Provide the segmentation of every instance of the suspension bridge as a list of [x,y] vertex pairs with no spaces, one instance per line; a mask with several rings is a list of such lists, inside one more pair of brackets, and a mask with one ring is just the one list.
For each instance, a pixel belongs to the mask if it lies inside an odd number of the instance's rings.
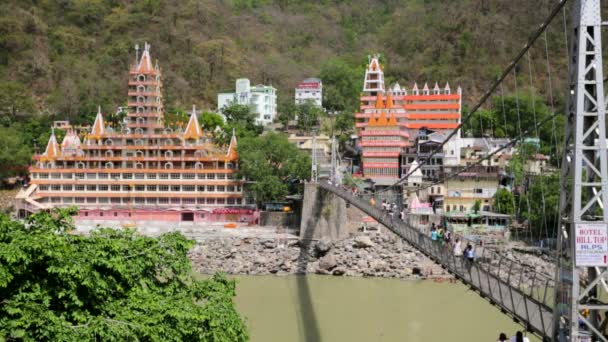
[[[506,79],[512,79],[516,102],[517,120],[514,133],[508,143],[490,152],[478,161],[418,186],[417,191],[442,183],[476,167],[489,165],[488,161],[507,148],[520,146],[528,138],[539,138],[541,129],[550,127],[552,144],[548,147],[556,158],[556,167],[561,170],[559,202],[555,206],[556,217],[554,227],[548,224],[547,210],[549,205],[542,179],[540,183],[542,223],[535,230],[558,239],[553,252],[556,274],[544,274],[521,264],[493,249],[479,246],[475,262],[469,263],[434,241],[417,227],[388,214],[363,195],[353,193],[336,184],[335,165],[328,182],[316,180],[316,166],[313,159],[313,183],[322,190],[336,195],[373,218],[441,266],[528,330],[546,341],[608,341],[600,329],[601,319],[608,310],[608,303],[602,301],[608,292],[608,211],[604,210],[604,203],[608,203],[608,157],[605,116],[607,103],[604,93],[604,82],[601,31],[608,23],[601,20],[601,0],[571,0],[566,8],[566,0],[558,0],[541,25],[536,28],[525,45],[462,120],[458,127],[424,159],[392,185],[378,190],[370,196],[379,198],[388,192],[401,193],[400,186],[417,170],[425,165],[436,153],[442,153],[444,145],[461,132],[461,128],[473,120],[487,100],[499,93],[504,111],[504,84]],[[563,39],[569,47],[565,60],[568,74],[565,115],[556,111],[551,62],[549,56],[547,29],[561,13],[563,18]],[[543,52],[546,63],[548,99],[551,115],[538,119],[534,98],[531,50],[534,46]],[[527,65],[533,109],[533,124],[522,127],[519,93],[518,75]],[[519,213],[522,209],[531,212],[530,196],[519,196],[519,202],[513,204]],[[578,241],[587,240],[589,233],[594,233],[595,251],[581,250]],[[565,131],[563,141],[558,141],[556,119],[560,116],[565,117]],[[332,164],[336,163],[335,144],[332,148]],[[572,15],[569,24],[565,17],[567,7]],[[506,115],[503,130],[508,131]],[[485,122],[479,117],[479,125]]]

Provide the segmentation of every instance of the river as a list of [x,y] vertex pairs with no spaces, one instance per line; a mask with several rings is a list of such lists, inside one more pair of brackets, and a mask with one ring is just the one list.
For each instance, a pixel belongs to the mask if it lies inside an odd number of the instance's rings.
[[[236,302],[238,310],[246,319],[252,342],[290,341],[406,341],[410,342],[425,341],[496,341],[500,331],[511,335],[522,328],[462,284],[440,283],[429,281],[403,281],[389,279],[317,276],[237,276],[237,293]],[[528,335],[531,341],[540,341],[533,336]]]

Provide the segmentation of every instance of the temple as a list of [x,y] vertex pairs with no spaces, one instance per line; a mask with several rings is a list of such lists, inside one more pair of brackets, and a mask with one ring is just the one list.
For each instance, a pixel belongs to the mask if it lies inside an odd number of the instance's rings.
[[362,152],[362,176],[372,181],[377,185],[389,185],[401,177],[409,169],[412,159],[407,157],[414,150],[418,150],[419,136],[435,132],[440,135],[445,135],[450,133],[459,126],[461,115],[461,91],[460,86],[454,94],[448,84],[441,88],[436,82],[432,89],[425,83],[421,90],[416,83],[409,92],[397,83],[385,89],[384,74],[378,56],[370,56],[369,63],[366,69],[362,93],[360,99],[360,112],[355,115],[356,120],[355,124],[360,138],[360,145]]
[[128,84],[128,108],[124,122],[112,125],[106,122],[100,108],[88,134],[81,139],[74,131],[68,131],[60,146],[53,130],[44,153],[33,156],[33,164],[30,168],[31,184],[17,195],[18,214],[22,217],[41,210],[75,205],[79,207],[78,219],[110,220],[209,221],[245,221],[253,218],[253,211],[244,207],[243,181],[237,177],[239,163],[236,138],[233,131],[229,147],[220,147],[214,144],[210,135],[200,127],[194,106],[186,126],[178,125],[173,129],[165,125],[162,91],[162,73],[157,63],[153,64],[150,54],[150,46],[146,43],[140,57],[137,46],[135,64],[130,68]]

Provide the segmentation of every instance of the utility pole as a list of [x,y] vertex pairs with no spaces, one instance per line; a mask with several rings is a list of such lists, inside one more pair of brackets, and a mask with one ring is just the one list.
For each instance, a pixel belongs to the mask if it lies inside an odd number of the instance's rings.
[[317,159],[316,142],[316,130],[312,129],[312,151],[311,176],[311,181],[316,182],[314,183],[318,182],[318,163]]
[[[604,204],[608,204],[608,170],[606,140],[606,106],[603,82],[603,69],[601,31],[602,26],[600,0],[576,0],[573,4],[569,77],[566,114],[567,118],[561,178],[560,210],[554,315],[553,324],[555,340],[576,342],[589,339],[592,332],[599,341],[608,341],[598,330],[598,315],[608,309],[608,304],[600,302],[600,291],[608,291],[606,283],[608,272],[608,211],[604,210]],[[580,313],[588,309],[590,314],[586,317]],[[579,320],[584,323],[584,328],[579,328]]]
[[332,183],[332,184],[336,185],[336,178],[337,158],[336,141],[335,136],[332,136],[331,145],[331,162],[330,179]]

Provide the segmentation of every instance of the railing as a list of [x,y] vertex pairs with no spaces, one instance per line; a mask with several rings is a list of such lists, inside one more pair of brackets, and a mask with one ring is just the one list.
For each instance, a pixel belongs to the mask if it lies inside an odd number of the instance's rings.
[[[470,262],[461,257],[454,255],[453,251],[432,240],[429,236],[398,218],[392,217],[377,206],[372,206],[367,198],[360,196],[354,196],[351,192],[321,181],[318,186],[342,198],[378,221],[452,274],[499,308],[504,313],[509,315],[517,322],[523,325],[526,329],[543,338],[550,339],[552,334],[552,323],[553,314],[551,306],[555,287],[553,278],[549,275],[538,273],[530,268],[504,256],[488,248],[478,247],[476,251],[478,256],[474,262]],[[470,242],[463,240],[463,246]]]

